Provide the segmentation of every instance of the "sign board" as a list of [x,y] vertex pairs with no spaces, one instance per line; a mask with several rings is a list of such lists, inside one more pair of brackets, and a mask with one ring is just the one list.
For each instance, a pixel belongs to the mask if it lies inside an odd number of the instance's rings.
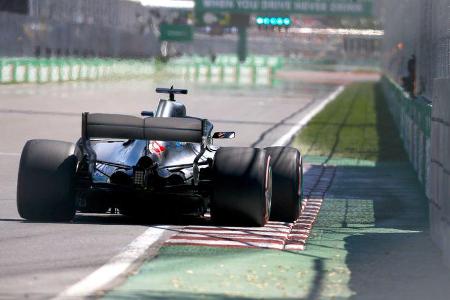
[[194,40],[193,39],[193,27],[189,25],[173,24],[164,24],[164,23],[160,25],[160,40],[163,41],[186,42]]
[[223,27],[227,27],[231,26],[230,23],[231,19],[231,15],[232,14],[224,12],[216,13],[207,12],[209,13],[201,14],[195,14],[195,25],[198,26],[213,26],[217,25]]
[[372,0],[195,0],[195,12],[201,14],[207,12],[219,12],[242,13],[255,13],[262,14],[267,13],[292,14],[309,14],[332,15],[344,15],[366,17],[372,16]]

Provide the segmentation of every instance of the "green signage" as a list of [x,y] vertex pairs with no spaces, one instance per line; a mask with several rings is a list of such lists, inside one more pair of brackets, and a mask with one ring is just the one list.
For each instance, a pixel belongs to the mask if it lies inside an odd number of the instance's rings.
[[193,27],[189,25],[171,24],[161,24],[160,27],[160,40],[163,41],[186,42],[194,40],[193,39]]
[[372,0],[195,0],[195,11],[200,14],[207,12],[220,12],[243,13],[256,13],[260,14],[269,13],[292,14],[308,14],[339,15],[362,16],[368,17],[372,16]]

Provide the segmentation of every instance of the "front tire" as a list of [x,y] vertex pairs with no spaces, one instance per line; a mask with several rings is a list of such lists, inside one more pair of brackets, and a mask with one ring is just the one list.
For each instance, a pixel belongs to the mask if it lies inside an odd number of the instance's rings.
[[213,167],[213,175],[214,181],[211,202],[211,215],[213,222],[221,224],[231,225],[264,226],[268,221],[270,214],[272,191],[272,180],[271,175],[270,158],[263,149],[245,148],[220,148],[215,155]]
[[20,161],[17,188],[17,206],[19,215],[26,220],[35,221],[70,221],[75,216],[75,177],[78,160],[74,153],[75,146],[71,143],[48,140],[31,140],[26,143],[23,149]]

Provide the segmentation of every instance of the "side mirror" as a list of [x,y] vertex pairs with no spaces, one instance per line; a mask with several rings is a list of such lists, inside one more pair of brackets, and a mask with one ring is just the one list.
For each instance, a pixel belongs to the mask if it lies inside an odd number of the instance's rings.
[[235,132],[215,132],[212,137],[214,139],[231,139],[235,138]]
[[154,117],[154,112],[152,111],[142,111],[141,114],[141,116],[152,117]]

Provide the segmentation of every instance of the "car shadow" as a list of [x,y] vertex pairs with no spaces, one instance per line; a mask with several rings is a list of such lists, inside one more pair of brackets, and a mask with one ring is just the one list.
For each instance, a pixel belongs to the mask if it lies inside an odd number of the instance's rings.
[[211,225],[211,221],[203,217],[197,216],[182,215],[164,216],[160,216],[156,218],[145,220],[122,215],[119,213],[115,214],[109,213],[101,214],[77,213],[73,220],[66,222],[40,221],[31,221],[19,218],[0,218],[0,222],[10,222],[30,224],[85,224],[108,225],[136,225],[143,226],[165,225],[163,226],[172,225],[176,226],[187,225]]
[[146,225],[150,226],[159,225],[175,225],[179,226],[186,225],[210,225],[211,223],[209,219],[201,216],[176,214],[161,214],[157,216],[152,216],[147,219],[126,216],[119,213],[115,214],[108,213],[106,214],[98,214],[78,213],[71,223],[80,224],[118,225]]

